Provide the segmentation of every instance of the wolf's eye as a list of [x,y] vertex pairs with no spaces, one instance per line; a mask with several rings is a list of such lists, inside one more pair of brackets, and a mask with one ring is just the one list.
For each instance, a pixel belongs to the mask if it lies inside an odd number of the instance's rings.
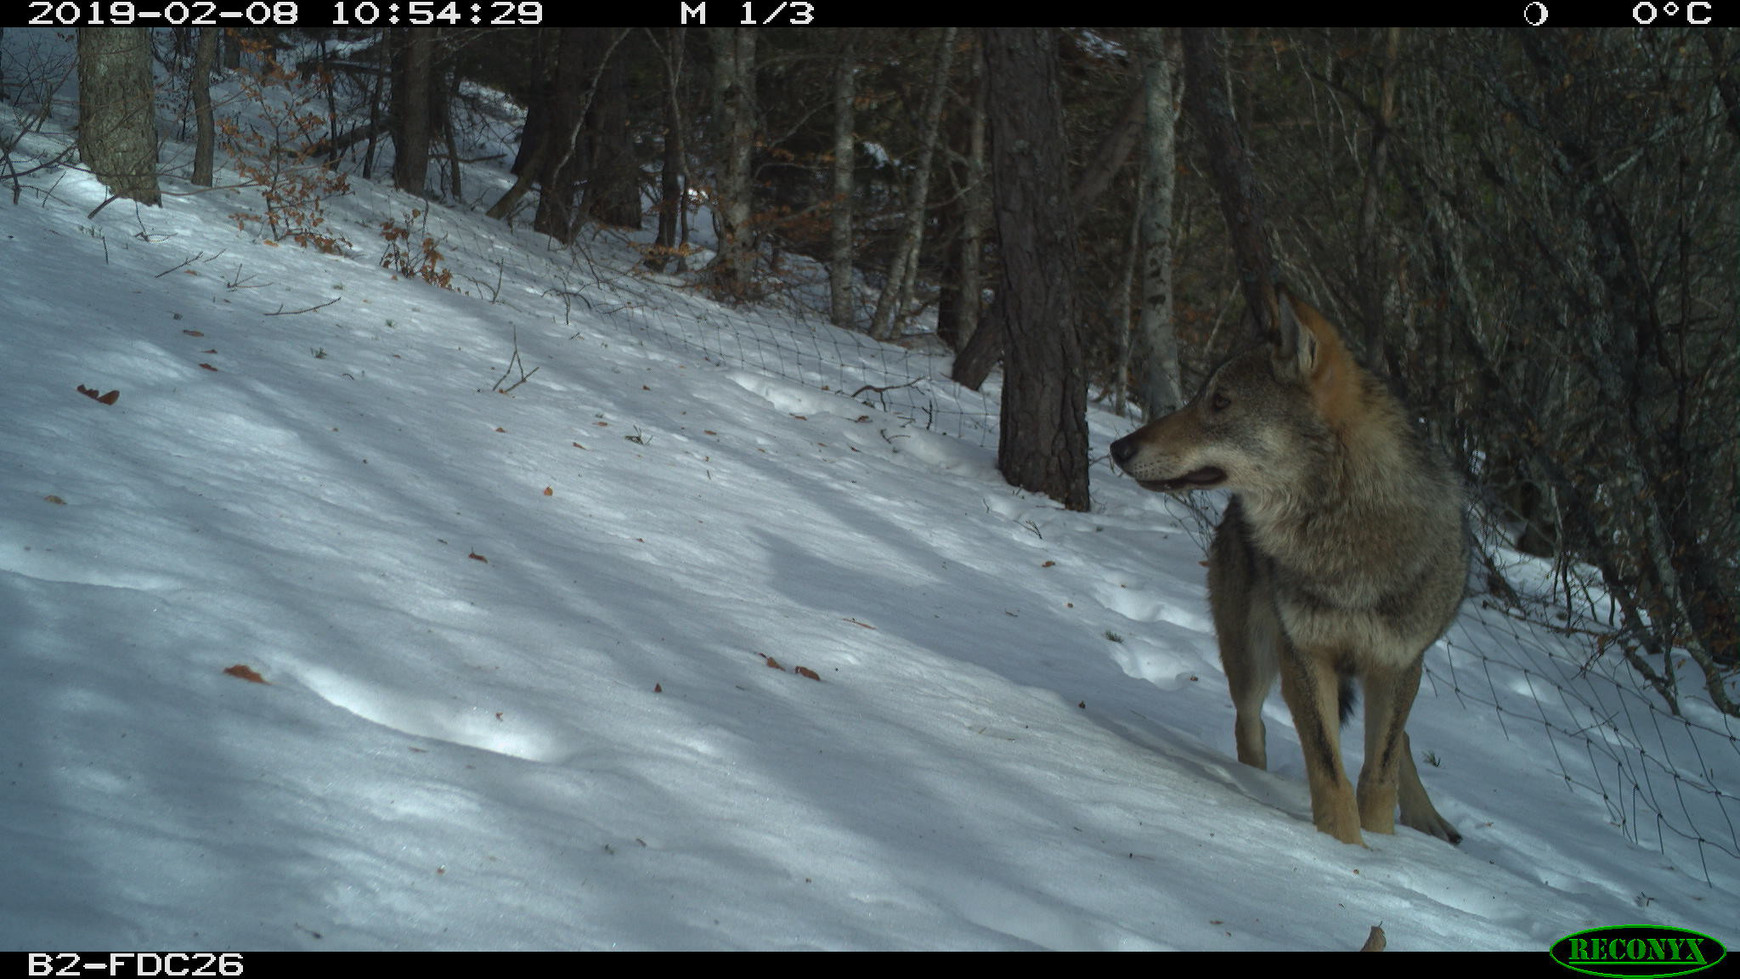
[[1230,399],[1223,393],[1219,391],[1213,391],[1210,396],[1209,403],[1211,410],[1216,412],[1226,409],[1230,404]]

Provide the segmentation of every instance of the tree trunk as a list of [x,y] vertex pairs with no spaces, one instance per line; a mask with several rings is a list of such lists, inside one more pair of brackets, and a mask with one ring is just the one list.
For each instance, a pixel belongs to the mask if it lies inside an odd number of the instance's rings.
[[680,246],[686,243],[686,236],[680,234],[684,227],[683,216],[686,210],[680,86],[685,34],[680,28],[666,28],[667,45],[663,51],[666,80],[666,95],[663,106],[664,127],[657,234],[654,248],[647,254],[646,265],[655,271],[662,271],[673,261],[679,272],[686,270]]
[[444,142],[448,161],[450,180],[448,191],[452,200],[459,201],[463,199],[461,160],[457,136],[457,128],[452,117],[453,105],[459,100],[461,73],[455,65],[450,76],[450,84],[441,100],[437,120]]
[[[1091,157],[1091,162],[1068,199],[1071,212],[1086,212],[1110,184],[1112,175],[1122,166],[1136,142],[1141,129],[1142,89],[1138,85],[1120,117],[1102,139]],[[1004,354],[1006,337],[1000,325],[1004,320],[1001,291],[983,313],[983,321],[959,349],[951,374],[952,380],[976,391]]]
[[1085,377],[1074,301],[1075,219],[1067,192],[1067,161],[1056,36],[1051,29],[986,29],[983,34],[989,72],[995,213],[1004,262],[1001,295],[1008,338],[1000,418],[999,467],[1009,483],[1056,498],[1069,510],[1089,508]]
[[1279,321],[1276,292],[1277,268],[1268,240],[1264,202],[1244,138],[1233,111],[1225,61],[1225,31],[1217,28],[1184,28],[1181,37],[1188,97],[1186,103],[1207,147],[1206,156],[1232,244],[1241,287],[1246,297],[1253,340],[1276,333]]
[[842,30],[842,49],[835,69],[832,189],[834,204],[831,216],[829,270],[831,322],[838,327],[850,329],[854,326],[853,289],[853,214],[854,168],[856,153],[854,100],[855,96],[855,32],[851,29]]
[[757,34],[753,28],[712,29],[707,35],[715,47],[714,98],[717,138],[723,161],[715,187],[714,213],[718,242],[717,256],[710,269],[714,294],[733,300],[750,298],[756,238],[750,224],[752,212],[752,154],[755,130],[755,49]]
[[84,163],[116,195],[154,206],[160,203],[156,169],[156,148],[151,39],[148,28],[80,28],[77,33],[79,89],[79,150]]
[[931,170],[952,58],[955,28],[943,28],[939,37],[931,88],[924,111],[921,147],[907,196],[904,228],[872,321],[871,335],[880,340],[890,339],[911,299],[918,255],[922,246]]
[[405,28],[396,40],[393,67],[391,108],[394,155],[393,182],[396,189],[425,197],[430,142],[432,134],[431,117],[435,28]]
[[1171,412],[1183,404],[1173,308],[1172,267],[1172,213],[1176,152],[1176,33],[1159,28],[1142,28],[1138,34],[1144,65],[1146,95],[1146,131],[1142,178],[1142,212],[1140,221],[1141,305],[1133,350],[1136,395],[1143,405],[1145,418],[1153,419]]
[[1378,226],[1381,193],[1384,185],[1389,136],[1394,116],[1395,79],[1399,50],[1400,28],[1387,28],[1386,53],[1363,185],[1357,235],[1356,269],[1362,324],[1362,352],[1367,365],[1389,375],[1388,360],[1381,347],[1384,312],[1385,277],[1379,267],[1382,262],[1381,232]]
[[540,194],[533,224],[534,229],[550,236],[565,245],[573,241],[578,221],[575,196],[583,175],[582,157],[579,148],[590,75],[587,69],[587,28],[560,28],[552,85],[546,89],[542,143],[533,151]]
[[587,32],[587,60],[594,72],[589,109],[585,117],[587,150],[584,169],[586,214],[604,224],[639,230],[642,225],[640,194],[640,171],[633,151],[629,112],[629,93],[626,66],[623,58],[612,56],[621,38],[601,29]]
[[216,61],[218,38],[223,28],[206,27],[201,29],[192,66],[190,86],[196,121],[196,143],[191,181],[194,185],[209,187],[213,185],[215,126],[210,91],[210,77]]
[[973,93],[968,122],[967,142],[959,200],[960,220],[956,238],[952,243],[950,267],[938,308],[938,335],[958,354],[976,333],[983,316],[983,259],[985,234],[989,221],[989,183],[986,165],[986,84],[981,53],[975,51],[972,61]]

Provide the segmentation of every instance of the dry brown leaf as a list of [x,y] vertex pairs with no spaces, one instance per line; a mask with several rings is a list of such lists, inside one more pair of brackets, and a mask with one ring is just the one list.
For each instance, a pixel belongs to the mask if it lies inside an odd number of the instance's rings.
[[198,366],[209,371],[218,372],[217,368],[207,363],[202,362]]
[[814,671],[802,666],[798,666],[792,671],[798,675],[806,677],[819,682],[821,678]]
[[258,672],[243,664],[235,664],[223,670],[225,674],[255,683],[266,684],[267,682]]
[[543,495],[548,496],[553,496],[553,488],[548,486],[543,490]]
[[51,494],[44,497],[44,500],[56,505],[66,505],[66,501],[56,495]]
[[474,552],[472,552],[467,555],[472,559],[484,563],[488,563],[487,559],[483,556]]

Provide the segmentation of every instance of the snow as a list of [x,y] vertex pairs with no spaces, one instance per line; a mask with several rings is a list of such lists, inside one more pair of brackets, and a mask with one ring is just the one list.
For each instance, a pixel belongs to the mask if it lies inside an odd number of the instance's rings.
[[[230,219],[254,191],[198,192],[172,173],[162,209],[112,202],[89,175],[62,168],[29,175],[19,204],[0,203],[0,316],[8,349],[0,382],[0,642],[10,669],[0,692],[1,948],[159,949],[1355,949],[1381,923],[1392,949],[1540,949],[1574,929],[1642,921],[1696,928],[1733,945],[1740,869],[1720,853],[1705,873],[1622,836],[1599,798],[1567,789],[1540,733],[1510,728],[1428,680],[1409,725],[1437,806],[1466,834],[1458,849],[1408,830],[1349,848],[1313,830],[1296,739],[1278,695],[1267,708],[1273,772],[1242,768],[1203,594],[1201,524],[1184,508],[1095,465],[1093,513],[1074,513],[1005,485],[986,446],[823,387],[725,357],[719,336],[783,317],[793,332],[833,333],[794,314],[716,306],[693,289],[626,275],[634,253],[613,236],[588,238],[584,258],[482,215],[507,178],[478,167],[481,206],[436,207],[428,219],[463,295],[378,268],[378,224],[424,204],[364,181],[326,209],[355,247],[341,257],[266,243]],[[23,139],[13,165],[45,159],[65,141],[52,133]],[[1090,424],[1100,448],[1132,424],[1096,410]],[[530,378],[497,394],[516,346]],[[1734,785],[1733,755],[1709,758],[1712,782]],[[121,392],[113,406],[80,395],[79,384]],[[924,381],[930,397],[954,404],[941,374]],[[1427,655],[1435,679],[1453,654],[1441,644]]]

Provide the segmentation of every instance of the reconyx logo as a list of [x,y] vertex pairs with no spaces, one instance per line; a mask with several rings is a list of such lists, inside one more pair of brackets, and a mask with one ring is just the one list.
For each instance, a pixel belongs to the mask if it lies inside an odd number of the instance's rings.
[[1710,968],[1725,958],[1726,950],[1720,942],[1700,933],[1678,928],[1642,925],[1624,925],[1591,929],[1566,936],[1551,946],[1550,953],[1555,960],[1570,969],[1591,975],[1624,979],[1648,979],[1684,975]]

